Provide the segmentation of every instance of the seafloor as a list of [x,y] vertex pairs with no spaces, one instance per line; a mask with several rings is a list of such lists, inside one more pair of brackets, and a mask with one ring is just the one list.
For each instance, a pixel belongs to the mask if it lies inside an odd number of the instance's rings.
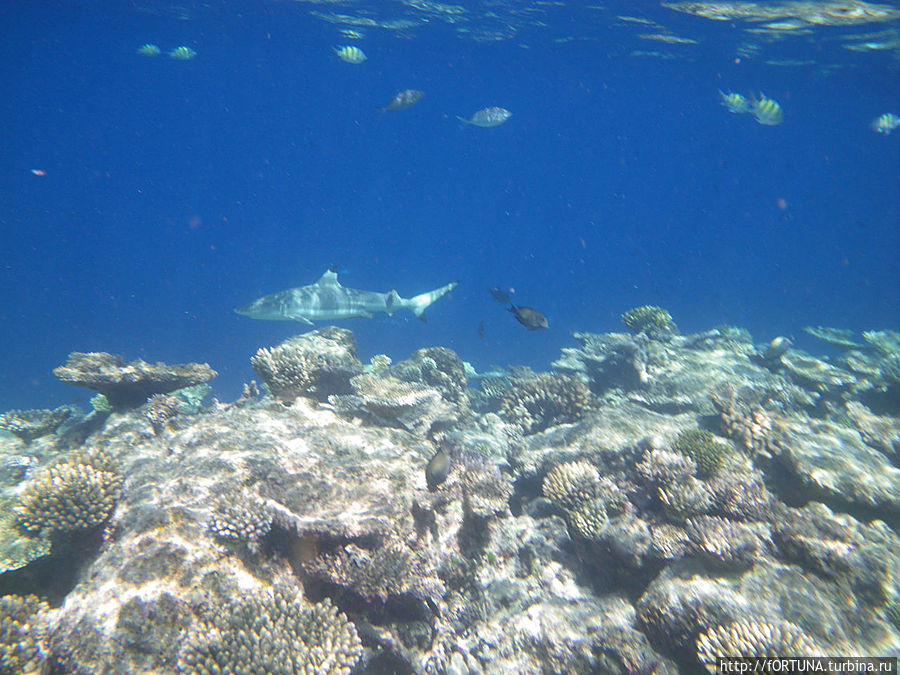
[[900,652],[900,334],[811,328],[831,357],[813,357],[781,339],[757,346],[746,331],[728,326],[684,336],[659,308],[640,308],[625,316],[632,333],[579,334],[546,374],[515,367],[478,375],[450,350],[431,347],[393,365],[386,356],[360,363],[351,332],[336,328],[316,330],[256,354],[251,362],[262,383],[246,385],[243,397],[228,403],[209,398],[209,366],[126,363],[110,354],[72,354],[56,376],[95,391],[92,410],[10,411],[0,416],[0,499],[0,673],[693,673],[722,655],[828,655],[897,656]]

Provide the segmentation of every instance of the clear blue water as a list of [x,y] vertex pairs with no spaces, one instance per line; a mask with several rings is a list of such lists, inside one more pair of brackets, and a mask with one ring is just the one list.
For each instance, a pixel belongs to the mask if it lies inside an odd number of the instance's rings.
[[[418,347],[447,345],[481,370],[491,364],[527,364],[545,370],[576,331],[623,330],[618,315],[638,304],[662,304],[686,333],[726,323],[747,327],[760,342],[784,333],[817,350],[804,325],[900,329],[900,130],[887,137],[868,127],[879,113],[900,111],[899,48],[859,52],[843,48],[852,33],[900,30],[897,20],[861,26],[817,26],[812,34],[771,41],[747,32],[748,23],[706,20],[647,2],[574,9],[512,2],[492,9],[547,25],[519,25],[506,40],[476,41],[447,19],[401,3],[321,5],[287,2],[190,4],[58,2],[0,4],[0,124],[3,140],[0,171],[0,409],[56,406],[90,396],[56,381],[51,372],[72,351],[108,351],[151,361],[207,361],[220,372],[215,394],[230,400],[251,377],[250,355],[308,328],[298,324],[255,321],[233,314],[233,308],[268,293],[314,282],[331,263],[340,266],[344,285],[410,296],[459,278],[459,288],[432,307],[424,324],[407,313],[342,323],[355,332],[363,359],[382,352],[399,361]],[[718,89],[766,93],[784,106],[785,124],[769,128],[719,106]],[[364,27],[364,39],[351,42],[311,11],[417,17],[421,25],[403,31]],[[543,310],[551,329],[529,333],[485,292],[492,285],[515,288],[514,301]],[[490,130],[460,125],[456,120],[492,104],[515,113],[505,125]],[[700,44],[667,44],[638,37],[657,30],[615,18],[621,13],[651,19]],[[425,90],[426,99],[407,111],[380,114],[374,109],[407,87]],[[146,42],[197,50],[191,62],[136,54]],[[342,63],[331,46],[350,43],[362,47],[370,58],[360,66]],[[471,29],[489,6],[461,3]],[[805,65],[770,65],[771,59],[800,59]],[[634,55],[633,51],[659,51],[684,58]]]

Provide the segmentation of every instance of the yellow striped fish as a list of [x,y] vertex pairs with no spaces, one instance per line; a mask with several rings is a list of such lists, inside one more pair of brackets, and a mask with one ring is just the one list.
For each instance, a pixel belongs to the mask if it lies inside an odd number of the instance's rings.
[[730,113],[747,113],[750,109],[750,103],[744,96],[738,93],[732,92],[725,93],[720,90],[719,92],[722,105],[727,108]]
[[783,122],[784,116],[783,111],[779,103],[773,99],[768,98],[761,92],[759,98],[753,97],[750,104],[750,112],[760,124],[771,126],[779,125]]
[[893,113],[884,113],[871,122],[871,128],[877,133],[888,135],[895,129],[900,128],[900,116]]
[[352,64],[361,64],[368,58],[360,48],[354,46],[343,46],[333,48],[336,55],[343,61]]

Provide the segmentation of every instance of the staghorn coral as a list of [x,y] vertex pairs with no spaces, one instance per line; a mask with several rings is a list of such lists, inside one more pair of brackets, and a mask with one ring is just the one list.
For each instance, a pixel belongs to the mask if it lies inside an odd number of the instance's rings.
[[646,333],[652,337],[659,337],[667,335],[677,334],[678,330],[669,312],[658,306],[645,305],[633,308],[620,316],[622,322],[636,334]]
[[275,675],[349,675],[363,651],[355,626],[326,599],[311,606],[303,602],[299,594],[289,589],[277,589],[270,594],[249,594],[222,607],[211,609],[192,629],[180,656],[178,666],[180,672],[202,675],[226,673],[265,673]]
[[350,378],[362,372],[362,365],[356,355],[356,344],[351,332],[330,326],[288,340],[272,348],[261,348],[251,359],[252,367],[268,386],[273,395],[286,404],[301,396],[324,400],[330,394],[350,393]]
[[67,405],[55,409],[27,410],[11,410],[0,414],[0,430],[5,430],[23,440],[26,444],[37,438],[54,433],[59,426],[73,414],[73,409]]
[[501,403],[500,414],[521,427],[526,434],[533,434],[556,424],[574,422],[583,416],[592,405],[592,396],[586,385],[578,379],[570,376],[554,374],[542,374],[518,385],[504,397]]
[[220,538],[242,542],[252,550],[256,550],[260,541],[267,535],[271,528],[274,515],[272,508],[265,502],[249,492],[245,491],[219,500],[208,522],[207,527],[214,535]]
[[164,430],[169,420],[173,418],[178,414],[179,406],[179,399],[170,395],[158,394],[153,396],[149,399],[144,407],[144,416],[150,423],[154,429],[154,433],[158,434]]
[[727,454],[728,448],[716,441],[712,433],[706,430],[695,429],[684,431],[678,435],[672,445],[672,449],[693,460],[697,468],[697,475],[702,478],[707,478],[717,473],[724,464]]
[[104,395],[113,408],[137,407],[155,394],[162,394],[209,381],[218,375],[208,364],[191,363],[183,364],[148,363],[140,359],[126,364],[120,356],[104,352],[86,353],[74,352],[69,355],[67,363],[53,370],[55,376],[66,383],[85,387]]
[[446,591],[429,560],[400,541],[391,539],[374,550],[366,549],[354,544],[347,544],[335,553],[322,554],[306,566],[306,571],[319,580],[345,588],[366,599],[383,603],[392,598],[410,596],[434,607]]
[[696,643],[698,659],[713,673],[717,672],[717,658],[727,656],[758,657],[793,657],[822,655],[821,648],[798,626],[788,621],[768,622],[747,619],[734,622],[725,626],[715,626],[699,637]]
[[562,463],[552,468],[544,478],[542,489],[544,496],[565,510],[572,510],[592,501],[596,498],[599,488],[599,473],[593,465],[583,460]]
[[764,549],[764,544],[757,534],[748,526],[715,516],[698,516],[687,520],[686,531],[690,540],[690,550],[701,555],[706,559],[717,564],[730,567],[744,567],[752,564]]
[[609,523],[609,517],[604,502],[600,499],[593,500],[582,503],[567,512],[567,521],[570,531],[587,540],[597,540],[606,529]]
[[753,456],[760,456],[769,458],[778,452],[772,440],[773,430],[772,420],[768,413],[759,405],[746,400],[733,385],[723,385],[713,390],[710,394],[711,400],[719,415],[722,426],[728,435]]
[[47,618],[49,606],[34,595],[21,596],[15,595],[5,595],[0,598],[0,674],[35,675],[46,672],[45,668],[49,654]]
[[44,532],[69,532],[93,528],[103,523],[111,514],[120,493],[123,478],[113,467],[111,458],[100,452],[78,454],[64,462],[52,466],[39,473],[25,485],[14,511],[16,524],[22,531],[32,534]]

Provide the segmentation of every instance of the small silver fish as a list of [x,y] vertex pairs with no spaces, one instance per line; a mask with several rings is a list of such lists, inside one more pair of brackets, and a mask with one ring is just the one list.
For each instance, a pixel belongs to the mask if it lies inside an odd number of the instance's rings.
[[380,112],[405,110],[411,107],[420,101],[425,95],[422,90],[409,89],[398,93],[384,106],[378,109]]
[[469,120],[458,116],[457,117],[461,122],[484,128],[496,127],[506,122],[512,116],[511,112],[503,108],[497,107],[489,107],[476,112]]
[[732,92],[725,93],[720,90],[719,92],[721,103],[729,112],[738,114],[747,113],[750,109],[750,103],[744,96],[738,93]]
[[352,64],[361,64],[368,58],[360,48],[353,46],[342,46],[340,47],[334,47],[333,49],[335,53],[342,61]]
[[759,98],[753,97],[751,101],[750,108],[751,113],[759,124],[770,126],[780,125],[783,121],[784,117],[783,111],[779,103],[773,99],[768,98],[764,94],[760,93]]
[[894,130],[900,127],[900,116],[893,113],[884,113],[871,122],[871,128],[877,133],[888,135]]

